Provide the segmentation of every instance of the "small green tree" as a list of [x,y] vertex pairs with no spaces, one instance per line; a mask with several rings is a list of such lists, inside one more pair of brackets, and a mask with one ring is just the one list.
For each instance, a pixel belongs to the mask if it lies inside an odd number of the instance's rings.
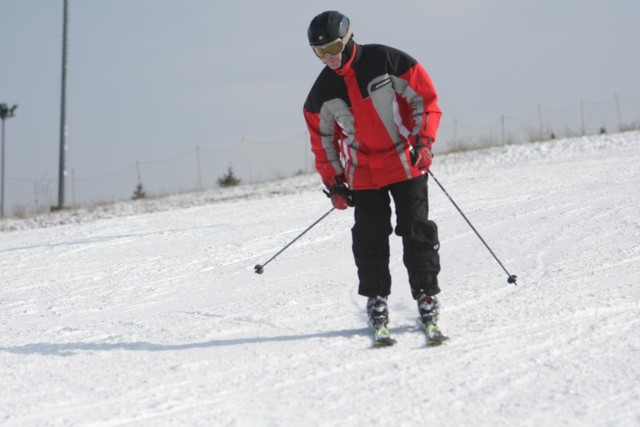
[[146,192],[144,191],[142,183],[138,183],[135,190],[133,195],[132,198],[134,200],[146,198]]
[[234,175],[233,170],[231,166],[229,166],[226,174],[219,178],[218,177],[218,182],[219,186],[224,187],[228,187],[235,186],[240,184],[240,179],[239,179]]

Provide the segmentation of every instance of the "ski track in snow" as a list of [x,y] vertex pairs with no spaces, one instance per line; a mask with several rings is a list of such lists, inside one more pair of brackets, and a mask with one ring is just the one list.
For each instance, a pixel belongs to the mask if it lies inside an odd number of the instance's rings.
[[507,277],[438,187],[430,182],[431,216],[439,225],[441,244],[441,326],[453,340],[439,348],[425,349],[424,337],[415,324],[417,310],[409,292],[399,237],[391,236],[393,288],[390,300],[391,328],[398,345],[374,350],[364,311],[365,299],[357,295],[356,273],[351,254],[352,211],[332,213],[256,275],[253,267],[266,261],[330,208],[315,176],[292,178],[279,182],[135,203],[125,202],[95,212],[63,213],[27,220],[0,221],[0,385],[0,425],[7,426],[238,426],[359,425],[512,426],[640,426],[640,273],[640,132],[630,132],[438,156],[432,171],[513,275],[518,275],[518,287],[505,282]]

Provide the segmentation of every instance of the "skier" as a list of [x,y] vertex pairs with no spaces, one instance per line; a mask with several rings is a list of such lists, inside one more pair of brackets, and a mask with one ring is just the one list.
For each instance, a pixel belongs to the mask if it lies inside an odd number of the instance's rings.
[[355,43],[350,20],[338,11],[326,11],[313,18],[308,29],[308,39],[314,53],[326,66],[320,73],[304,103],[304,115],[310,135],[316,168],[322,179],[333,206],[339,210],[354,206],[354,225],[352,229],[352,248],[359,280],[358,293],[368,298],[366,306],[369,323],[375,330],[375,345],[390,345],[395,343],[388,331],[389,314],[387,300],[391,287],[389,237],[392,233],[390,200],[394,201],[396,217],[395,233],[402,237],[404,265],[407,269],[412,296],[417,302],[421,322],[427,334],[428,345],[438,344],[445,339],[437,325],[439,305],[436,295],[440,292],[437,279],[440,269],[438,232],[436,223],[428,219],[427,173],[432,161],[432,149],[441,116],[433,83],[424,68],[412,57],[401,51],[387,46],[372,44],[363,45]]

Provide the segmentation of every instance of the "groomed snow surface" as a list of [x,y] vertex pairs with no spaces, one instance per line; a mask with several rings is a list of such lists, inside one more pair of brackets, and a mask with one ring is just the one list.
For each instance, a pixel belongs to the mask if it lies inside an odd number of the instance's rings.
[[331,208],[315,175],[280,182],[141,202],[126,202],[98,210],[60,213],[32,220],[0,220],[0,425],[5,426],[539,426],[640,426],[640,132],[630,132],[442,155],[435,159],[433,172],[509,270],[518,276],[518,286],[506,283],[507,276],[435,183],[430,180],[431,218],[439,224],[441,244],[441,327],[452,339],[445,347],[425,348],[423,335],[415,326],[417,309],[410,295],[398,236],[391,236],[393,288],[390,298],[391,330],[399,344],[390,348],[373,348],[351,253],[352,211],[335,211],[264,268],[264,275],[254,274],[254,265],[264,262]]

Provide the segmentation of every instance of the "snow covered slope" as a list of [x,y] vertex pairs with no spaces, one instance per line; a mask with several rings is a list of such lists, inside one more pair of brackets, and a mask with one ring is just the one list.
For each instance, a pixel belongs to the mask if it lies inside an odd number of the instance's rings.
[[398,346],[373,350],[350,250],[351,212],[334,212],[265,268],[264,275],[254,274],[253,265],[264,262],[331,207],[314,177],[302,177],[275,184],[233,190],[242,198],[215,201],[212,194],[176,196],[169,200],[121,204],[115,211],[84,215],[64,213],[33,221],[4,221],[0,241],[0,424],[4,426],[263,426],[301,426],[423,425],[443,426],[638,426],[640,417],[640,133],[636,132],[499,148],[437,157],[432,170],[513,275],[518,274],[518,287],[506,283],[506,276],[437,186],[431,182],[431,217],[439,224],[441,240],[441,326],[453,340],[446,346],[426,350],[423,337],[414,325],[417,310],[409,292],[399,238],[392,236],[393,293],[390,298],[392,328]]

